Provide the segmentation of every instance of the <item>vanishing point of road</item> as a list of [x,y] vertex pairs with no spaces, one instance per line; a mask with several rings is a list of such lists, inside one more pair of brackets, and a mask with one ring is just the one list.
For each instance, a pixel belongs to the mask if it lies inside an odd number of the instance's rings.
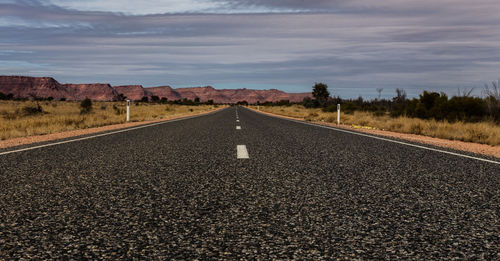
[[500,164],[494,159],[483,159],[479,156],[454,154],[373,137],[271,117],[240,107],[231,107],[207,115],[104,134],[0,150],[0,259],[135,259],[139,260],[234,259],[421,259],[500,259]]

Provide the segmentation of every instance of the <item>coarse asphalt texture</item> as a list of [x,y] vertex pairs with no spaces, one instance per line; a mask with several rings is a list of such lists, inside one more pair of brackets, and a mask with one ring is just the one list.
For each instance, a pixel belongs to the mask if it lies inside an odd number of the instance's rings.
[[[213,114],[69,143],[8,154],[0,156],[0,259],[112,259],[163,260],[210,259],[394,259],[398,258],[427,260],[444,259],[500,260],[500,165],[422,149],[266,116],[241,107],[231,107]],[[246,145],[249,159],[237,159],[237,145]]]

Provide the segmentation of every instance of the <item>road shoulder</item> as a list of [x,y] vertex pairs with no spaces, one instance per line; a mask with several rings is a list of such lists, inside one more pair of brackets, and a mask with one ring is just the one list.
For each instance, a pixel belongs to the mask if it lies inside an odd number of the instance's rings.
[[38,135],[25,137],[15,138],[4,140],[0,140],[0,149],[4,149],[18,146],[51,141],[86,135],[115,130],[128,128],[155,123],[174,120],[179,119],[208,114],[224,109],[225,107],[216,109],[196,114],[183,114],[168,116],[164,118],[155,120],[145,121],[131,122],[119,124],[108,125],[99,127],[75,130],[62,132],[43,135]]
[[[389,131],[378,130],[372,129],[354,128],[348,125],[343,125],[337,126],[336,124],[316,121],[312,121],[311,123],[332,127],[336,127],[353,131],[398,139],[418,143],[432,145],[437,147],[446,148],[488,156],[500,158],[500,146],[492,146],[484,144],[480,144],[455,140],[448,140],[420,135],[400,133]],[[278,117],[306,122],[304,119],[291,117],[262,111],[247,107],[249,109],[264,114]]]

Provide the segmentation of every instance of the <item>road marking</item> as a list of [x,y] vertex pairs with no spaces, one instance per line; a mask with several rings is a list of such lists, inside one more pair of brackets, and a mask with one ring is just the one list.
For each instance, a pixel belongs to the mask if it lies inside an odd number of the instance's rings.
[[265,114],[257,111],[253,111],[253,112],[264,115],[270,117],[286,120],[307,125],[328,129],[337,131],[371,138],[380,140],[399,144],[413,147],[432,151],[439,152],[451,155],[472,159],[485,162],[496,164],[500,165],[500,162],[472,156],[467,155],[448,151],[439,149],[432,148],[420,145],[413,144],[381,137],[371,135],[343,129],[315,124],[301,121],[292,119],[282,118],[277,116]]
[[248,152],[246,146],[247,145],[237,145],[237,158],[240,159],[248,159],[249,157]]
[[220,110],[211,112],[206,114],[190,116],[183,118],[168,120],[156,123],[148,124],[130,128],[94,135],[85,137],[68,140],[57,142],[41,145],[26,148],[10,151],[0,152],[0,156],[14,153],[32,150],[47,147],[68,143],[79,141],[86,140],[94,138],[106,136],[120,133],[140,129],[150,127],[163,124],[179,121],[196,118],[213,114],[227,109],[227,108]]
[[236,126],[236,130],[241,130],[241,126]]
[[237,118],[236,122],[240,122]]

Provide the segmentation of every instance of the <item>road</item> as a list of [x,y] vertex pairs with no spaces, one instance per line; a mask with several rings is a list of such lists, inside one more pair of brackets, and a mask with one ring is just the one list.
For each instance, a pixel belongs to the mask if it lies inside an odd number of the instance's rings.
[[240,107],[232,107],[212,114],[73,142],[9,153],[0,154],[0,259],[32,258],[51,259],[136,259],[144,260],[189,259],[394,259],[398,257],[413,259],[500,259],[500,164],[478,160],[266,116]]

